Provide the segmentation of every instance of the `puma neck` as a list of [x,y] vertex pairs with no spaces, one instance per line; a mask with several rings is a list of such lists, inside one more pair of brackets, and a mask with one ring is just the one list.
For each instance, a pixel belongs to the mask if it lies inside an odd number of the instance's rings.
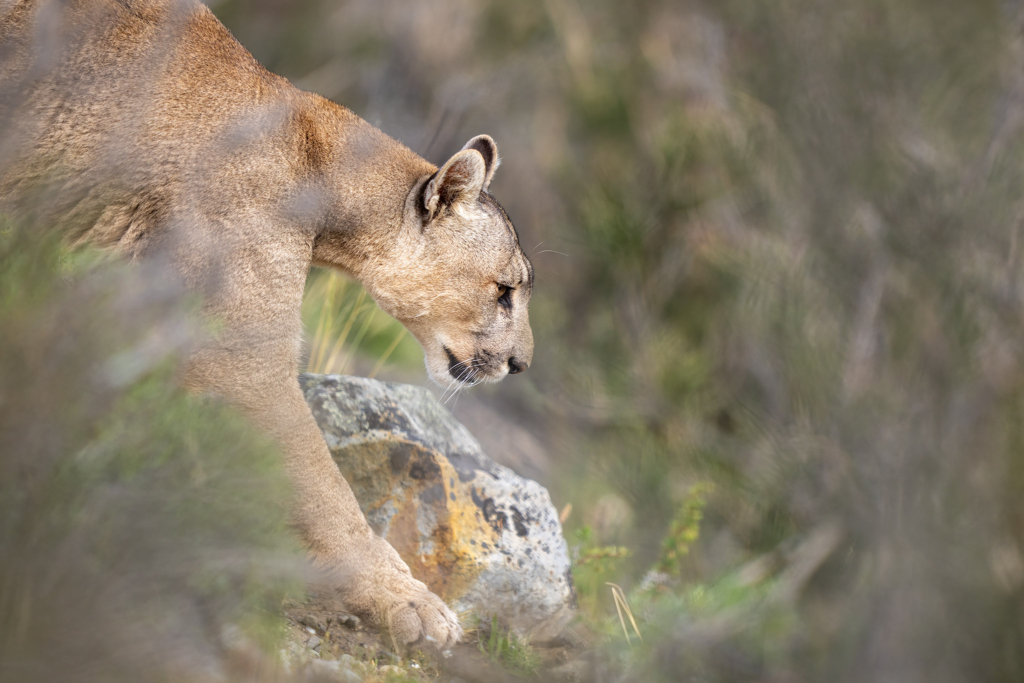
[[296,117],[303,154],[314,179],[309,185],[319,196],[315,200],[323,206],[323,214],[313,245],[313,264],[340,268],[356,279],[365,282],[382,262],[389,260],[400,238],[413,190],[422,186],[437,168],[396,140],[386,135],[346,108],[315,95],[303,93],[306,102]]

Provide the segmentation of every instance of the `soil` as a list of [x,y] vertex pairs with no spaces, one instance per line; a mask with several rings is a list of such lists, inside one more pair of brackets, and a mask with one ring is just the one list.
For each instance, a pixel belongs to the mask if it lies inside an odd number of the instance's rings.
[[[289,631],[289,640],[292,653],[302,657],[337,660],[347,655],[378,669],[382,674],[397,668],[413,679],[443,683],[511,683],[526,680],[510,673],[480,650],[475,631],[470,633],[445,656],[437,653],[399,653],[387,637],[363,625],[360,620],[329,601],[315,598],[305,603],[289,605],[285,610]],[[531,644],[541,661],[540,671],[532,680],[563,682],[586,680],[587,660],[585,651],[579,644],[560,639],[549,643]]]

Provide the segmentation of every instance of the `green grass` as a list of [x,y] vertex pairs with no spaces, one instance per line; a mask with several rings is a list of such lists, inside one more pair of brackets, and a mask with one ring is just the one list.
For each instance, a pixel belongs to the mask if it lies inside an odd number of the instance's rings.
[[304,327],[308,336],[309,349],[306,370],[310,372],[342,374],[353,372],[353,362],[358,354],[374,362],[367,375],[372,379],[383,369],[390,367],[419,368],[422,355],[418,345],[402,325],[379,309],[359,284],[334,269],[314,269],[308,279],[302,310]]
[[514,632],[502,629],[496,617],[492,617],[489,627],[484,634],[478,629],[480,635],[478,643],[480,651],[487,655],[493,661],[501,665],[505,670],[519,677],[531,677],[536,675],[540,669],[541,661],[535,650],[523,639]]

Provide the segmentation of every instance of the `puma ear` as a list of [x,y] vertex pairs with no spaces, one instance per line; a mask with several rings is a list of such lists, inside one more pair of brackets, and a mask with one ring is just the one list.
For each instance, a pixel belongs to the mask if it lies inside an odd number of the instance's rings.
[[476,199],[484,188],[487,178],[487,167],[483,156],[476,148],[461,150],[448,160],[429,181],[423,190],[423,204],[428,214],[428,221],[433,219],[442,206],[449,206],[467,199]]
[[497,145],[491,137],[487,135],[478,135],[467,142],[463,148],[464,150],[473,149],[477,150],[483,157],[485,164],[485,177],[482,189],[487,190],[495,171],[500,164]]

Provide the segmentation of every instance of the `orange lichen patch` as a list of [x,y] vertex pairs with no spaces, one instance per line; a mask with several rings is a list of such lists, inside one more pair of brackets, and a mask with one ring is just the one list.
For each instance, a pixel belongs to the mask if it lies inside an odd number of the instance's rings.
[[444,455],[413,441],[400,438],[386,438],[354,443],[335,451],[335,458],[344,476],[360,494],[360,504],[365,512],[390,504],[394,512],[381,531],[410,567],[413,574],[444,599],[450,601],[460,599],[475,582],[488,556],[500,546],[501,524],[485,518],[485,510],[474,486],[482,472],[465,482]]
[[408,564],[413,573],[444,599],[451,600],[461,598],[478,577],[484,558],[499,542],[499,534],[484,521],[478,506],[474,503],[470,486],[460,481],[457,472],[443,456],[414,444],[407,444],[403,454],[408,456],[398,471],[393,472],[395,482],[402,482],[402,486],[392,489],[390,499],[396,510],[388,525],[386,537]]
[[402,445],[396,441],[386,440],[372,440],[349,446],[334,453],[334,459],[343,475],[353,489],[360,491],[359,502],[363,511],[375,508],[384,503],[391,495],[394,477],[388,464],[394,459],[393,452]]
[[444,496],[443,504],[447,512],[447,542],[444,546],[454,568],[453,577],[455,581],[449,580],[446,598],[455,599],[463,596],[466,590],[476,579],[484,563],[484,558],[500,541],[499,535],[483,521],[480,511],[472,499],[469,483],[461,482],[456,471],[446,459],[440,463]]

